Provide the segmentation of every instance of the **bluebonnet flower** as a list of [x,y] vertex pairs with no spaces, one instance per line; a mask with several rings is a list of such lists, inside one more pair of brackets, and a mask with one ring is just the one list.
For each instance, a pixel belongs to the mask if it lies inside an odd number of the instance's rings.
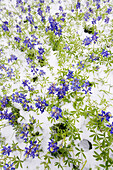
[[8,76],[11,80],[12,76],[16,76],[12,73],[14,73],[12,68],[8,68],[7,71],[7,78]]
[[12,101],[15,102],[19,103],[19,100],[20,96],[18,92],[16,92],[12,94]]
[[109,7],[106,12],[106,13],[110,14],[112,10],[112,7]]
[[10,61],[17,60],[17,57],[14,55],[10,55],[12,56],[8,59],[8,64]]
[[50,13],[50,6],[46,6],[46,12]]
[[102,16],[98,16],[97,19],[99,22],[102,18]]
[[40,70],[39,73],[40,77],[41,76],[46,74],[47,73],[42,70]]
[[85,81],[85,83],[81,86],[85,88],[81,91],[85,91],[85,95],[86,94],[89,92],[91,94],[92,94],[91,91],[91,87],[89,87],[90,85],[89,81]]
[[69,70],[68,69],[68,74],[66,75],[67,77],[67,79],[74,78],[73,75],[73,71]]
[[16,7],[18,7],[18,5],[23,3],[22,0],[16,0]]
[[27,17],[26,15],[26,20],[27,20],[31,23],[29,24],[34,24],[34,21],[32,16],[29,12]]
[[32,61],[29,57],[27,58],[26,59],[26,60],[28,64],[33,61],[33,59]]
[[84,66],[84,64],[81,60],[78,64],[77,62],[78,69],[83,70]]
[[34,108],[32,105],[30,107],[26,102],[24,103],[23,101],[23,108],[28,111],[35,109]]
[[8,22],[6,21],[4,22],[3,23],[2,28],[5,32],[10,30],[8,28],[8,26],[7,28]]
[[72,82],[71,80],[72,85],[71,88],[73,91],[79,91],[80,88],[79,83],[80,85],[79,79],[75,78]]
[[96,19],[93,18],[92,24],[94,24],[92,25],[96,24]]
[[112,124],[106,126],[110,127],[110,133],[113,134],[113,121]]
[[4,64],[0,64],[0,68],[2,72],[4,70],[7,71],[7,69],[5,65]]
[[98,10],[100,8],[100,4],[98,3],[96,5]]
[[34,65],[31,66],[31,71],[33,74],[33,75],[37,74],[38,70],[39,69],[34,67],[36,66]]
[[23,32],[21,30],[21,27],[18,25],[16,25],[17,31],[17,32],[21,33],[19,32]]
[[56,118],[56,120],[60,118],[58,117],[62,117],[62,110],[59,108],[55,106],[53,106],[52,109],[51,113],[51,117]]
[[6,107],[7,103],[8,105],[9,100],[8,96],[4,95],[2,100],[0,100],[1,104],[2,103],[1,107],[4,107],[2,108]]
[[105,21],[105,23],[109,23],[109,17],[106,16]]
[[90,60],[95,61],[99,59],[99,57],[94,57],[94,53],[92,53],[89,59],[92,59]]
[[91,8],[89,8],[89,12],[93,13],[93,9]]
[[92,40],[88,37],[86,36],[85,40],[84,38],[83,44],[85,44],[85,46],[91,44]]
[[54,142],[52,138],[51,140],[52,141],[47,144],[49,145],[48,149],[51,153],[58,152],[56,151],[60,148],[57,146],[57,142]]
[[23,79],[22,84],[25,86],[23,87],[28,86],[28,84],[30,84],[29,80],[24,80]]
[[20,37],[19,37],[14,37],[14,41],[15,39],[19,44],[21,39]]
[[37,11],[40,16],[42,16],[43,10],[42,12],[41,8],[37,8],[39,9]]
[[59,10],[63,12],[63,7],[61,6],[59,6]]
[[103,57],[107,57],[111,54],[109,53],[108,53],[107,49],[106,52],[104,48],[103,51],[102,50],[101,55],[103,55]]
[[3,146],[3,150],[2,148],[1,152],[3,155],[7,155],[8,153],[8,157],[12,151],[10,146],[6,147],[7,146]]
[[50,87],[48,89],[49,94],[55,94],[57,91],[56,84],[54,83],[56,82],[52,83]]
[[66,44],[65,43],[65,47],[62,49],[70,50],[69,46]]
[[43,55],[44,51],[45,53],[44,48],[40,47],[39,49],[38,47],[38,51],[39,55]]
[[40,0],[40,3],[44,3],[44,0]]
[[13,162],[12,164],[8,165],[10,164],[5,164],[5,166],[3,166],[4,170],[15,170],[14,166],[13,168]]
[[78,0],[76,7],[76,9],[80,9],[80,2]]
[[33,99],[36,101],[35,106],[40,109],[41,113],[43,113],[45,108],[47,108],[45,107],[49,105],[47,104],[45,98],[42,102],[40,97],[35,98],[37,99]]
[[98,33],[99,32],[95,32],[93,36],[91,37],[92,39],[93,42],[94,40],[94,45],[96,43],[98,38],[100,37],[96,36]]
[[102,110],[101,113],[103,114],[99,114],[97,115],[101,116],[101,123],[105,118],[108,122],[110,118],[113,117],[110,112],[108,112],[104,113],[106,112]]
[[64,85],[62,84],[59,85],[61,86],[57,88],[57,92],[59,93],[56,94],[60,100],[61,99],[64,98],[65,94],[66,96],[66,91]]
[[37,144],[37,141],[31,142],[33,141],[30,141],[30,145],[29,148],[25,147],[25,155],[24,153],[25,158],[29,158],[29,156],[33,158],[36,158],[34,157],[38,156],[39,144]]
[[85,20],[86,22],[89,18],[90,15],[87,11],[84,15],[84,17],[83,17]]
[[26,11],[24,7],[22,6],[20,6],[21,10],[21,12],[25,13]]

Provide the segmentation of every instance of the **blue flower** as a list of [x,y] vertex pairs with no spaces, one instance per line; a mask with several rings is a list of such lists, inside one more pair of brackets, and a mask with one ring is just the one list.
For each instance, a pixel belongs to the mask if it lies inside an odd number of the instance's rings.
[[92,41],[94,41],[94,45],[99,37],[95,35],[99,34],[97,33],[99,32],[95,32],[93,36],[91,37],[92,39]]
[[50,87],[48,89],[49,94],[55,94],[55,92],[57,92],[56,84],[54,83],[52,83]]
[[111,54],[110,53],[109,54],[107,50],[106,52],[104,48],[103,51],[102,50],[101,55],[103,55],[103,57],[107,57]]
[[68,74],[66,75],[67,77],[67,79],[74,78],[73,75],[73,71],[69,70],[68,69]]
[[33,158],[36,158],[34,157],[38,156],[39,144],[37,144],[37,141],[32,142],[31,140],[30,143],[29,148],[25,147],[25,155],[24,153],[25,158],[29,158],[29,156]]
[[56,151],[60,148],[57,146],[57,142],[54,142],[52,138],[51,140],[52,141],[47,144],[49,145],[48,149],[51,153],[58,152]]
[[21,37],[14,37],[14,41],[15,40],[19,43],[21,39],[19,38]]
[[107,125],[109,128],[110,126],[110,133],[113,134],[113,121],[111,125]]
[[10,164],[5,164],[5,166],[3,166],[4,170],[15,170],[15,168],[11,166],[13,166],[13,162],[12,164],[8,165]]
[[101,123],[104,119],[105,117],[108,122],[110,118],[113,117],[110,112],[108,112],[104,113],[106,112],[102,110],[102,112],[101,110],[102,114],[99,114],[97,115],[101,116]]
[[10,55],[12,56],[8,59],[8,63],[13,60],[17,60],[17,57],[14,55]]
[[86,94],[89,92],[91,94],[92,94],[91,91],[91,87],[87,87],[90,85],[89,81],[85,81],[85,83],[81,86],[85,88],[81,91],[85,91],[85,95]]
[[10,30],[8,28],[8,26],[7,28],[8,22],[6,21],[4,22],[3,23],[2,28],[5,32]]
[[76,7],[76,9],[80,9],[80,2],[78,0]]
[[51,113],[51,117],[56,118],[56,120],[60,118],[58,117],[62,117],[62,110],[59,108],[55,106],[53,106],[52,109]]
[[110,14],[112,10],[112,7],[109,7],[106,12],[106,13]]
[[106,16],[105,21],[105,23],[109,23],[109,17]]
[[49,105],[47,104],[45,99],[42,101],[40,97],[35,98],[37,99],[33,99],[36,101],[35,106],[40,109],[41,113],[43,113],[45,108],[47,108],[45,107]]
[[84,65],[81,60],[78,64],[77,62],[77,66],[79,66],[78,69],[83,70],[84,66]]
[[72,85],[71,88],[73,91],[79,91],[80,89],[79,83],[80,85],[79,79],[75,78],[72,82],[71,80]]
[[85,46],[91,44],[92,40],[88,37],[86,37],[83,42],[84,45],[85,43]]
[[90,18],[89,17],[90,15],[87,11],[84,15],[85,22],[86,21]]
[[4,155],[8,154],[9,157],[10,153],[11,151],[12,153],[12,151],[10,146],[7,146],[9,147],[3,146],[3,149],[1,151],[2,154]]

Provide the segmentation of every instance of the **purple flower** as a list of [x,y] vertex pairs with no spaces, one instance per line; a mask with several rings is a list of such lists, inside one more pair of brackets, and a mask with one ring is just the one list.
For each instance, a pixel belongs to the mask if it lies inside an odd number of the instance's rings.
[[68,74],[66,75],[67,77],[67,79],[74,78],[73,75],[73,71],[69,70],[68,69]]
[[43,55],[44,51],[45,53],[44,48],[40,47],[39,49],[38,47],[38,51],[39,55]]
[[40,97],[35,98],[37,99],[33,99],[36,101],[35,106],[40,109],[41,113],[43,113],[45,108],[47,108],[45,107],[49,105],[47,104],[45,99],[42,101]]
[[12,56],[8,59],[8,64],[10,61],[17,60],[17,57],[14,55],[10,55]]
[[55,92],[57,92],[56,84],[54,83],[52,83],[50,87],[48,89],[49,94],[55,94]]
[[103,51],[102,50],[101,55],[103,55],[103,57],[107,57],[111,54],[110,53],[109,54],[107,50],[106,52],[104,48]]
[[2,28],[5,32],[10,30],[8,28],[8,26],[7,28],[8,22],[6,21],[4,22],[3,23]]
[[69,46],[66,44],[65,43],[65,47],[62,49],[70,50]]
[[93,36],[91,37],[92,39],[92,41],[94,41],[94,45],[99,37],[95,35],[99,34],[97,33],[99,32],[95,32]]
[[58,152],[56,151],[60,148],[57,146],[57,142],[54,142],[52,138],[51,140],[52,141],[47,144],[49,145],[48,149],[51,153]]
[[99,22],[102,18],[102,16],[98,16],[97,19]]
[[80,9],[80,2],[78,0],[76,7],[76,9]]
[[84,15],[85,22],[86,21],[90,18],[89,17],[90,15],[87,11]]
[[51,117],[56,118],[56,120],[60,118],[58,117],[62,117],[62,116],[61,112],[62,114],[62,110],[59,108],[55,106],[53,106],[52,109],[51,113]]
[[21,37],[14,37],[14,41],[15,40],[19,43],[21,39],[19,38]]
[[17,31],[17,32],[21,33],[19,32],[23,32],[21,30],[21,27],[18,25],[16,25]]
[[13,162],[12,164],[8,165],[10,164],[5,164],[5,166],[3,166],[4,170],[10,170],[8,169],[12,170],[15,170],[15,168],[11,166],[13,166]]
[[85,81],[85,83],[81,86],[85,88],[81,91],[85,91],[85,95],[86,94],[89,92],[91,94],[92,94],[91,91],[91,87],[89,87],[90,85],[89,81]]
[[29,158],[29,156],[33,158],[35,158],[35,156],[38,156],[39,144],[37,144],[37,141],[32,142],[31,140],[30,143],[29,148],[25,147],[25,155],[24,153],[25,158]]
[[105,21],[105,23],[109,23],[109,17],[106,16]]
[[83,42],[84,45],[85,43],[85,46],[91,44],[92,40],[88,37],[86,37]]
[[111,125],[107,125],[109,128],[110,126],[110,133],[113,134],[113,121]]
[[75,78],[72,82],[71,80],[72,85],[71,88],[73,91],[79,91],[80,88],[79,83],[80,85],[79,79]]
[[12,151],[10,146],[7,146],[9,147],[3,146],[3,149],[1,151],[2,154],[4,155],[8,154],[9,157],[10,153],[11,151],[12,153]]
[[106,12],[106,13],[110,14],[112,10],[112,7],[109,7]]
[[77,62],[78,69],[83,70],[84,66],[84,65],[81,60],[78,64]]
[[92,24],[94,24],[92,25],[96,24],[96,19],[93,18]]
[[108,122],[110,118],[113,117],[113,115],[112,117],[110,112],[108,112],[104,113],[106,112],[102,110],[102,112],[101,110],[102,114],[98,114],[100,117],[101,115],[101,123],[104,119],[105,117]]

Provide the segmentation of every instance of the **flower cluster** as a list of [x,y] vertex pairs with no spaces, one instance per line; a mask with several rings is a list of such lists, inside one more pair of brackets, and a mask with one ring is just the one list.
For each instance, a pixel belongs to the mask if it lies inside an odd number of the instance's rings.
[[55,106],[53,106],[52,109],[51,113],[51,117],[56,118],[56,120],[59,119],[60,116],[62,119],[62,110],[59,108]]
[[52,141],[47,144],[49,145],[48,149],[51,153],[58,152],[56,151],[60,148],[57,146],[57,142],[54,142],[52,138],[51,140]]
[[0,99],[1,104],[2,102],[1,107],[5,108],[9,101],[9,97],[5,95],[4,95],[2,99],[1,101]]
[[48,104],[47,104],[45,99],[42,101],[40,97],[35,98],[37,99],[33,99],[36,101],[35,106],[40,109],[41,113],[43,113],[47,105],[48,107]]
[[61,26],[55,19],[54,20],[52,16],[49,16],[48,20],[50,25],[51,26],[46,27],[46,32],[50,30],[53,31],[55,35],[61,36],[62,35],[62,31]]
[[6,20],[5,23],[4,21],[2,27],[3,31],[7,32],[5,31],[9,31],[9,28],[7,27],[8,23]]
[[3,150],[2,148],[1,152],[3,155],[7,155],[8,153],[8,157],[12,151],[10,146],[6,147],[7,146],[3,146]]
[[24,153],[25,158],[29,158],[29,156],[33,158],[37,157],[38,156],[39,144],[37,144],[37,141],[32,142],[34,141],[30,141],[30,143],[29,147],[25,147],[25,155]]
[[102,114],[97,114],[101,117],[101,121],[103,121],[105,118],[109,123],[110,118],[113,117],[110,112],[106,112],[102,110],[101,113]]
[[14,166],[13,168],[13,162],[12,164],[8,165],[10,164],[5,164],[5,166],[3,166],[4,170],[15,170]]

